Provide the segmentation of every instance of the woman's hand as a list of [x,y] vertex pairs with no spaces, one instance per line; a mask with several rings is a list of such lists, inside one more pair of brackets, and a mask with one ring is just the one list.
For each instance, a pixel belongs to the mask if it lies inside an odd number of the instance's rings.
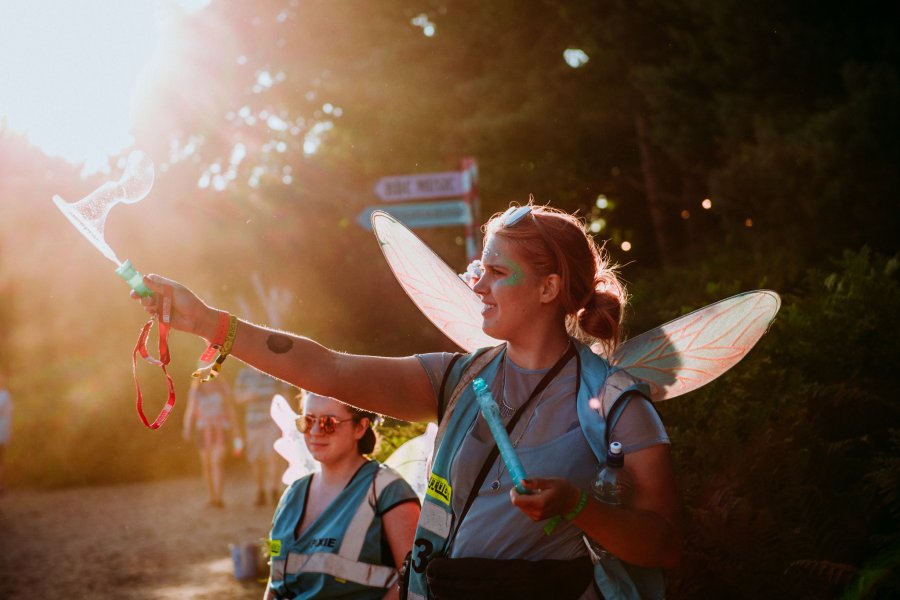
[[163,315],[163,298],[165,294],[170,294],[172,303],[169,309],[169,323],[172,328],[196,334],[208,339],[214,334],[218,316],[217,311],[205,303],[189,289],[174,281],[155,274],[144,276],[143,282],[154,292],[152,296],[142,297],[132,290],[131,297],[138,300],[146,312],[152,315]]
[[514,486],[510,493],[512,504],[534,521],[538,521],[567,514],[576,506],[580,498],[580,491],[566,480],[558,478],[532,478],[523,480],[523,486],[532,492],[528,494],[519,494]]

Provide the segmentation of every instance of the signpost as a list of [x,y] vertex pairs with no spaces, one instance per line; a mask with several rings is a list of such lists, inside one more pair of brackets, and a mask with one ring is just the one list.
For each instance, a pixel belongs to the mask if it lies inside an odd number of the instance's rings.
[[[479,228],[478,217],[480,210],[477,181],[478,171],[475,159],[467,156],[461,160],[460,170],[420,174],[413,174],[381,177],[374,185],[373,192],[385,204],[369,206],[357,215],[357,221],[364,229],[371,230],[370,215],[374,210],[382,210],[390,214],[410,228],[427,228],[463,225],[465,232],[467,262],[480,257],[480,250],[476,244],[475,233]],[[435,202],[409,203],[404,201],[425,199],[440,200]]]
[[382,201],[391,202],[419,199],[427,199],[453,197],[460,197],[468,191],[467,184],[469,183],[462,173],[457,171],[445,172],[382,177],[374,186],[374,192]]
[[427,228],[471,224],[472,216],[470,205],[460,199],[423,203],[413,203],[390,205],[375,205],[364,208],[357,216],[357,221],[364,229],[371,230],[370,216],[374,211],[379,210],[385,211],[410,228]]

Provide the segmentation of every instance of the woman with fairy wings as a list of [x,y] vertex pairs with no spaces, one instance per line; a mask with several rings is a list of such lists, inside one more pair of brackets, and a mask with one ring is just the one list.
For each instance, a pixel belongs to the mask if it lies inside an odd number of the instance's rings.
[[[361,356],[337,352],[306,338],[241,321],[231,348],[237,358],[292,384],[326,396],[352,398],[359,407],[407,421],[438,421],[441,427],[408,570],[408,597],[525,597],[646,598],[664,595],[662,570],[676,565],[682,548],[677,495],[667,435],[648,399],[654,391],[594,353],[586,342],[616,347],[624,301],[623,289],[579,219],[553,209],[528,204],[494,216],[486,226],[485,249],[472,289],[461,292],[444,278],[432,286],[434,304],[440,304],[444,295],[475,295],[480,306],[482,338],[494,347],[457,356],[443,353],[400,357]],[[183,285],[153,274],[144,281],[157,295],[140,300],[148,313],[156,314],[158,292],[172,293],[171,327],[211,339],[222,316]],[[488,382],[527,474],[526,494],[517,493],[498,458],[491,459],[492,441],[468,383],[476,375]],[[622,441],[633,486],[633,500],[629,506],[614,507],[593,501],[586,492],[604,459],[608,441]],[[402,284],[420,268],[433,257],[405,257],[410,273],[397,272],[404,259],[391,262]],[[588,541],[600,545],[616,558],[591,561]],[[548,520],[563,516],[551,536],[543,530]],[[745,353],[753,343],[741,338]]]

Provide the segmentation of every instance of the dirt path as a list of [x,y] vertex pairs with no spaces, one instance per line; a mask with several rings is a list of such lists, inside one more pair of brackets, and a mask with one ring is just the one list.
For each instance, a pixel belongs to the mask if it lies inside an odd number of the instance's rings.
[[228,544],[257,542],[268,533],[273,507],[253,508],[254,490],[248,473],[231,469],[225,487],[225,509],[207,509],[205,491],[200,479],[180,479],[158,482],[49,491],[13,490],[0,497],[0,599],[34,598],[219,599],[262,599],[263,582],[239,582],[235,578]]

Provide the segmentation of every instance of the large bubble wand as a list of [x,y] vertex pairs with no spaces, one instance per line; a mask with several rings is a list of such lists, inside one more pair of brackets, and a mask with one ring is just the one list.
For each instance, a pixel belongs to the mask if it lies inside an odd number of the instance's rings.
[[105,239],[104,232],[107,217],[112,208],[118,203],[133,204],[143,199],[149,192],[153,184],[155,176],[153,162],[143,152],[135,151],[128,156],[125,170],[119,180],[107,182],[77,202],[70,203],[56,194],[53,198],[53,202],[83,236],[95,246],[103,255],[117,265],[115,273],[123,279],[141,296],[149,296],[153,293],[143,282],[143,276],[134,268],[129,260],[120,261]]
[[[56,194],[52,201],[82,235],[109,260],[117,265],[115,273],[143,298],[154,293],[143,283],[143,275],[134,268],[129,260],[120,261],[105,239],[104,232],[107,216],[117,203],[132,204],[141,200],[149,193],[155,178],[154,165],[147,155],[139,151],[134,151],[128,157],[125,170],[119,180],[107,182],[77,202],[69,203]],[[132,358],[133,375],[137,397],[136,403],[139,416],[145,426],[155,430],[164,423],[175,404],[174,384],[166,369],[170,359],[167,341],[171,308],[171,291],[167,290],[162,294],[159,324],[159,359],[152,357],[147,350],[146,343],[153,324],[157,319],[156,315],[145,324],[140,333]],[[168,399],[156,419],[151,423],[142,410],[142,396],[137,376],[137,355],[151,364],[160,366],[167,379],[168,389]]]

